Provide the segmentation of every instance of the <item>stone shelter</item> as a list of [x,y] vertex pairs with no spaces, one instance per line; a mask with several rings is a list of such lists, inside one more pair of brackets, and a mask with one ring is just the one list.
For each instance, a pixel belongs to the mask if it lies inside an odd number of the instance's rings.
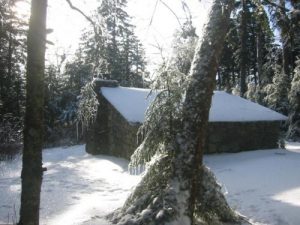
[[[207,140],[206,153],[234,152],[261,149],[270,149],[278,147],[279,131],[279,126],[281,122],[286,120],[287,117],[272,110],[237,96],[232,95],[222,91],[215,91],[212,100],[212,104],[209,117],[209,128]],[[146,109],[155,98],[157,93],[148,89],[122,87],[115,81],[98,80],[94,80],[94,89],[97,94],[99,105],[95,122],[90,129],[88,133],[86,148],[87,152],[93,154],[105,154],[127,158],[129,158],[137,146],[137,130],[144,121]]]

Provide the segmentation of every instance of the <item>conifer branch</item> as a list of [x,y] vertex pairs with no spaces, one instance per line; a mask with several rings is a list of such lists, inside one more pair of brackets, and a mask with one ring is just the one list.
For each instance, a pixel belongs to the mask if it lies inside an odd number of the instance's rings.
[[282,10],[287,11],[285,12],[289,12],[289,9],[288,9],[273,2],[269,0],[263,0],[263,4],[268,4],[274,7],[279,8]]

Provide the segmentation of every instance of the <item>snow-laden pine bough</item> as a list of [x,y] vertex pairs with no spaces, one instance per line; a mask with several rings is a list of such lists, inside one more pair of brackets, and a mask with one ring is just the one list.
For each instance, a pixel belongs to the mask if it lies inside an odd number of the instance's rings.
[[[155,128],[163,125],[163,123],[148,123],[149,129],[143,142],[134,153],[131,160],[131,165],[136,166],[149,161],[147,170],[141,181],[127,200],[122,208],[109,216],[112,223],[120,225],[187,225],[242,224],[248,223],[230,208],[214,176],[203,164],[202,160],[204,150],[206,133],[208,126],[208,118],[212,95],[215,85],[215,76],[217,68],[217,64],[228,28],[230,14],[234,4],[234,0],[214,0],[209,17],[209,21],[202,39],[199,43],[195,53],[190,73],[187,79],[186,88],[178,101],[180,110],[172,116],[176,124],[171,131],[161,135],[157,135]],[[157,112],[165,105],[158,106],[156,100],[151,109]],[[151,111],[147,118],[151,121]],[[163,133],[163,128],[156,130]]]

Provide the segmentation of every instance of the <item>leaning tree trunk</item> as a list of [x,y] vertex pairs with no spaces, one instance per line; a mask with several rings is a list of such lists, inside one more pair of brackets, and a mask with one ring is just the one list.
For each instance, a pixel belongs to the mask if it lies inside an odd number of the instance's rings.
[[31,5],[31,15],[29,25],[27,44],[27,63],[26,86],[26,111],[25,118],[24,141],[23,162],[22,175],[21,173],[22,183],[20,218],[19,225],[38,225],[39,223],[40,195],[43,171],[42,166],[42,156],[43,134],[43,117],[44,95],[43,86],[44,88],[44,74],[46,35],[46,22],[47,0],[32,0]]
[[180,127],[175,137],[167,142],[161,150],[160,148],[156,157],[160,159],[152,161],[147,171],[142,180],[133,193],[127,200],[123,208],[115,213],[112,218],[112,222],[122,225],[128,225],[147,224],[156,225],[170,224],[174,225],[215,224],[220,224],[228,222],[237,222],[238,218],[228,205],[224,197],[211,172],[203,166],[203,155],[208,126],[208,119],[215,82],[218,62],[229,23],[229,17],[235,0],[214,0],[209,19],[203,38],[199,43],[194,56],[182,109],[182,117],[180,121]]

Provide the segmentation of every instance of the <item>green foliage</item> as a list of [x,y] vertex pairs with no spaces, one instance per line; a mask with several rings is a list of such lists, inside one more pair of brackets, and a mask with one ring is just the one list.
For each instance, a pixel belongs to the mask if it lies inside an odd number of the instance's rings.
[[[258,1],[246,0],[245,9],[246,24],[241,24],[241,16],[242,12],[240,3],[236,5],[236,11],[231,18],[230,29],[227,35],[218,71],[219,75],[218,86],[221,89],[231,92],[235,90],[240,90],[240,77],[242,62],[244,64],[246,71],[246,85],[253,82],[256,85],[263,85],[267,82],[271,82],[274,75],[272,68],[274,61],[270,62],[274,57],[274,52],[272,52],[274,47],[274,35],[270,25],[266,10]],[[241,43],[242,42],[240,33],[243,25],[247,34],[244,49],[245,58],[244,62],[241,61],[242,48]],[[258,51],[260,51],[260,56],[258,56]],[[260,65],[258,60],[261,60]]]
[[154,91],[158,92],[156,99],[152,103],[147,110],[145,120],[142,126],[140,127],[138,136],[142,137],[143,142],[135,151],[131,158],[130,167],[136,167],[139,165],[143,165],[150,161],[155,154],[172,154],[165,152],[165,144],[174,137],[178,128],[178,121],[181,115],[181,110],[183,97],[186,84],[185,80],[190,69],[195,49],[196,43],[198,39],[191,21],[186,21],[181,30],[175,32],[173,43],[172,56],[166,61],[164,61],[156,71],[156,78],[153,83]]
[[80,99],[79,97],[81,88],[87,83],[91,76],[91,66],[84,63],[80,51],[77,51],[74,61],[69,62],[65,62],[65,55],[58,56],[57,62],[60,62],[56,65],[50,65],[46,68],[45,75],[45,105],[44,110],[45,114],[46,142],[46,146],[51,146],[75,143],[78,141],[76,128],[78,104]]
[[18,117],[14,117],[11,113],[10,115],[9,113],[2,116],[1,115],[0,122],[0,141],[1,145],[8,144],[22,143],[23,132],[23,121]]
[[94,91],[92,83],[88,83],[81,89],[81,93],[78,99],[77,122],[77,123],[81,123],[82,126],[87,129],[94,121],[95,120],[98,107],[98,102],[95,91]]
[[182,84],[182,74],[172,70],[165,70],[158,77],[156,83],[161,89],[156,91],[158,92],[156,99],[151,104],[147,110],[144,123],[139,129],[139,136],[144,139],[142,144],[135,151],[131,158],[130,166],[135,167],[139,165],[143,165],[151,160],[152,156],[157,153],[166,154],[160,150],[164,149],[164,145],[175,135],[178,124],[178,120],[180,117],[183,92],[185,84]]
[[298,100],[297,96],[299,96],[300,92],[300,60],[299,58],[296,62],[296,67],[294,71],[294,75],[293,79],[291,83],[291,89],[289,93],[289,100],[292,109],[296,109],[297,108],[299,103]]
[[123,0],[122,1],[112,0],[104,0],[98,8],[94,16],[94,21],[99,21],[96,25],[101,32],[101,34],[95,34],[92,30],[92,32],[87,31],[82,38],[82,47],[85,57],[85,63],[93,65],[93,74],[107,74],[103,79],[111,79],[116,80],[123,86],[144,87],[144,79],[147,74],[145,66],[146,65],[143,46],[142,45],[134,33],[134,27],[131,23],[130,18],[125,9],[126,9],[127,1]]
[[256,102],[262,104],[262,96],[261,89],[259,85],[255,85],[255,83],[253,82],[251,83],[249,83],[248,86],[247,91],[245,95],[246,98],[254,102]]
[[95,76],[103,76],[102,79],[116,79],[123,86],[143,87],[145,85],[144,78],[147,75],[145,67],[144,51],[142,45],[134,33],[134,27],[130,22],[130,18],[125,10],[127,1],[121,0],[103,0],[100,4],[96,11],[91,17],[94,22],[94,27],[87,28],[81,37],[81,41],[73,59],[67,59],[65,54],[58,56],[57,60],[58,64],[48,66],[46,72],[46,79],[45,86],[46,92],[45,105],[46,125],[47,137],[48,141],[60,143],[60,139],[71,139],[72,144],[76,142],[76,136],[80,138],[84,138],[86,128],[92,123],[96,112],[98,103],[94,92],[90,83]]
[[195,30],[196,30],[191,21],[186,21],[183,25],[181,30],[179,30],[175,32],[172,44],[173,50],[171,58],[169,59],[170,63],[169,67],[170,67],[174,70],[176,70],[186,75],[189,73],[195,50],[198,39],[198,37]]
[[135,167],[146,164],[156,154],[171,154],[165,152],[165,144],[174,137],[178,128],[178,122],[181,115],[182,101],[186,84],[185,80],[190,69],[197,39],[198,39],[194,28],[191,23],[185,23],[183,27],[184,29],[179,32],[176,32],[173,42],[173,54],[168,63],[167,62],[163,62],[156,72],[156,78],[153,84],[154,91],[158,92],[156,99],[152,103],[147,110],[145,120],[143,124],[140,128],[138,134],[143,140],[143,142],[135,151],[131,158],[130,166]]
[[287,115],[289,111],[288,96],[288,92],[290,88],[290,84],[289,79],[285,73],[281,70],[281,66],[276,69],[275,75],[273,79],[273,83],[266,85],[265,89],[266,95],[264,99],[265,102],[267,106],[273,109],[278,112],[282,113],[285,115]]
[[24,21],[24,19],[19,17],[14,8],[16,1],[14,0],[2,0],[0,6],[0,80],[0,115],[3,115],[7,113],[11,113],[15,116],[21,117],[24,112],[24,106],[25,102],[24,97],[25,93],[24,89],[25,81],[24,71],[26,48],[25,50],[26,32],[27,26]]
[[291,89],[289,93],[289,101],[291,109],[291,111],[289,117],[289,127],[287,135],[288,138],[294,140],[299,140],[300,138],[300,59],[298,59],[296,63],[296,67],[294,71],[294,76],[291,85]]
[[25,72],[24,68],[26,57],[26,50],[25,45],[27,24],[26,26],[25,20],[18,15],[15,9],[16,0],[2,0],[0,6],[0,146],[0,159],[3,152],[10,154],[17,150],[21,149],[23,134],[23,121],[25,102]]

